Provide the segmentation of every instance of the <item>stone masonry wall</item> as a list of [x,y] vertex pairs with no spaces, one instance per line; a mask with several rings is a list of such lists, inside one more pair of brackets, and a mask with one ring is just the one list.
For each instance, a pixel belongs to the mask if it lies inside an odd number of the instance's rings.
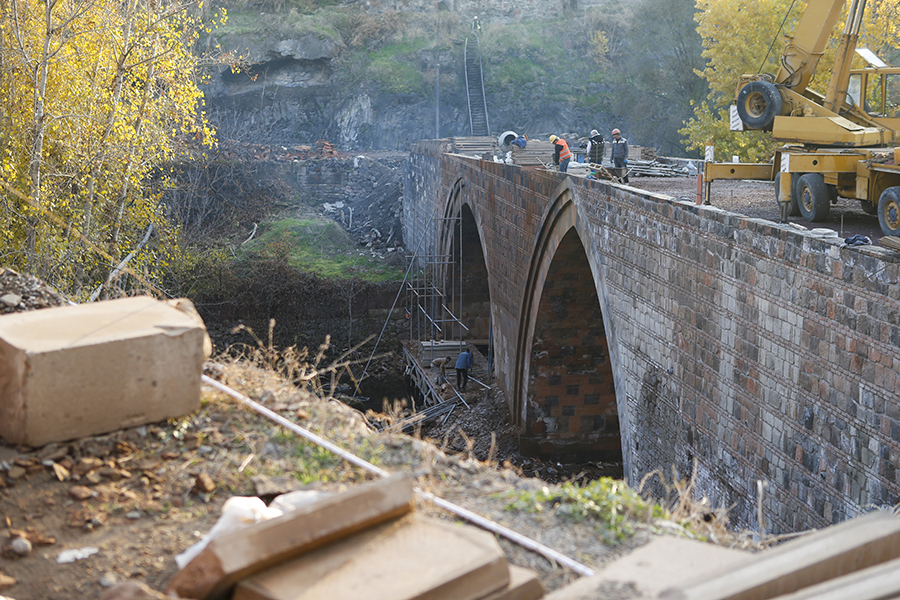
[[522,450],[552,456],[562,453],[575,454],[582,460],[621,461],[622,449],[611,363],[609,359],[608,344],[596,291],[582,248],[573,237],[567,237],[557,253],[548,274],[537,316],[532,345],[528,384],[527,430],[523,436]]
[[374,13],[389,11],[416,12],[431,12],[441,10],[455,11],[467,18],[477,16],[486,22],[495,21],[531,20],[541,18],[552,18],[602,5],[600,0],[522,0],[363,0],[357,3],[364,7],[366,11]]
[[690,475],[696,462],[695,490],[718,506],[733,506],[732,523],[756,527],[757,479],[768,484],[762,503],[766,530],[775,533],[827,526],[875,506],[892,506],[900,500],[900,274],[900,257],[880,247],[845,248],[766,221],[747,218],[618,185],[439,153],[442,142],[422,142],[412,150],[404,184],[404,233],[408,248],[435,237],[426,216],[446,210],[454,189],[472,209],[485,247],[495,332],[496,375],[509,400],[513,420],[525,427],[530,340],[518,339],[534,318],[545,319],[529,302],[545,279],[531,276],[540,257],[534,245],[560,239],[573,227],[585,249],[606,328],[627,477],[633,485],[653,470]]
[[369,246],[393,248],[402,241],[400,219],[402,191],[401,178],[403,166],[397,157],[375,159],[364,156],[350,158],[339,157],[317,158],[292,162],[292,171],[300,199],[305,203],[321,207],[326,203],[344,203],[341,208],[334,207],[330,214],[361,241],[367,242]]

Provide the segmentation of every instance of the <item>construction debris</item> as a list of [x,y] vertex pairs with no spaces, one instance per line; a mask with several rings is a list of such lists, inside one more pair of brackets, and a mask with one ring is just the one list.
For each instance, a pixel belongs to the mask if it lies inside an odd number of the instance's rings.
[[881,245],[894,250],[900,251],[900,238],[893,236],[885,236],[879,239],[880,246]]
[[779,598],[795,600],[874,600],[897,597],[900,592],[900,580],[897,576],[900,552],[900,519],[888,511],[877,511],[752,555],[683,539],[661,538],[609,565],[603,571],[549,594],[546,600],[579,600],[616,597],[622,600],[642,600],[652,598],[677,598],[683,600],[758,600]]
[[511,149],[511,157],[513,164],[524,167],[537,166],[546,166],[552,162],[552,158],[554,154],[554,146],[550,141],[536,140],[528,140],[525,149],[514,145]]
[[651,160],[629,160],[628,164],[629,176],[666,177],[684,177],[696,175],[696,171],[692,172],[686,167],[679,167],[659,162],[655,159]]
[[275,162],[288,162],[319,158],[337,157],[339,154],[335,146],[327,140],[317,140],[315,148],[308,145],[296,145],[291,147],[262,144],[254,144],[231,139],[221,141],[217,157],[228,160],[263,160]]
[[[630,164],[636,161],[655,161],[658,157],[658,150],[654,147],[646,147],[630,144],[628,145],[628,155],[627,159]],[[611,162],[611,144],[606,143],[604,154],[604,162]]]
[[[403,518],[375,527],[242,581],[235,590],[233,600],[316,600],[326,598],[366,598],[370,600],[409,600],[425,598],[453,600],[480,600],[489,594],[503,590],[510,585],[510,572],[502,549],[491,534],[474,528],[453,525],[411,514]],[[392,564],[411,566],[401,570],[386,568],[383,560],[389,557]]]
[[318,140],[316,143],[317,150],[319,155],[323,157],[332,157],[337,156],[337,152],[335,148],[331,143],[326,140]]
[[21,274],[11,269],[5,268],[0,268],[0,314],[8,314],[12,313],[67,305],[66,299],[45,283],[30,274]]
[[242,579],[301,554],[352,535],[360,531],[408,513],[412,507],[412,481],[408,476],[402,475],[359,487],[344,494],[322,499],[277,518],[263,521],[215,538],[174,577],[167,590],[185,598],[198,599],[216,597],[224,593]]
[[[824,529],[756,555],[711,577],[697,578],[670,596],[691,600],[718,600],[780,597],[826,581],[851,575],[863,569],[886,563],[900,556],[900,519],[888,511],[877,511],[867,515]],[[855,588],[844,589],[841,598],[859,598],[867,583],[864,577]],[[894,595],[877,595],[878,599]],[[821,598],[818,594],[809,597]]]
[[[581,579],[547,596],[547,600],[573,600],[616,597],[623,600],[627,598],[636,600],[658,598],[664,590],[735,567],[751,557],[749,553],[688,539],[665,536],[655,539],[646,545],[606,566],[603,570],[590,577]],[[627,589],[632,594],[626,595],[613,594],[613,590]]]

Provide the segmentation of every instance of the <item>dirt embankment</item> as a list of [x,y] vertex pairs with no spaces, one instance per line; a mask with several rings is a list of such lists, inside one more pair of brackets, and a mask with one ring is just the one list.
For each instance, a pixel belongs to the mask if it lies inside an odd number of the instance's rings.
[[[214,525],[225,500],[234,495],[259,496],[269,501],[274,494],[300,488],[336,492],[372,476],[305,442],[216,391],[205,390],[200,411],[180,419],[38,448],[0,446],[0,500],[3,535],[0,539],[0,592],[18,600],[94,599],[117,580],[136,579],[163,590],[176,571],[174,559]],[[335,400],[303,392],[286,379],[246,361],[212,366],[208,373],[280,414],[389,471],[413,473],[418,486],[535,539],[593,568],[645,542],[652,534],[654,517],[621,486],[594,487],[591,494],[616,494],[608,500],[617,510],[614,520],[601,514],[577,517],[579,504],[557,486],[523,476],[519,470],[473,459],[468,452],[446,453],[433,443],[405,435],[377,433],[370,428],[361,414]],[[517,546],[502,542],[511,563],[537,570],[546,587],[552,590],[574,579],[574,575]],[[694,516],[683,515],[666,527],[675,531],[687,526],[700,536],[711,526],[701,518],[710,508],[700,506]],[[443,519],[451,518],[428,503],[417,502],[417,511]],[[723,520],[713,524],[726,539],[743,544],[739,538],[727,535]],[[29,548],[21,553],[13,549],[13,540],[27,540]],[[68,563],[61,559],[73,551],[81,558]],[[545,495],[554,502],[540,502]]]
[[[191,415],[121,431],[34,448],[0,444],[0,592],[18,600],[96,599],[115,582],[134,578],[162,591],[176,572],[174,557],[196,542],[214,524],[226,499],[236,495],[259,496],[268,501],[276,494],[301,488],[337,492],[372,476],[307,442],[218,392],[204,388],[199,411]],[[314,364],[313,357],[258,348],[241,359],[208,363],[206,373],[291,420],[387,470],[413,473],[418,486],[541,542],[594,568],[644,542],[652,535],[654,516],[631,491],[623,495],[623,485],[592,488],[591,494],[614,494],[615,520],[602,515],[576,517],[582,507],[560,487],[527,476],[536,470],[500,461],[512,451],[504,407],[496,394],[473,390],[467,394],[473,410],[431,432],[440,439],[377,432],[360,413],[322,392],[330,382],[329,364]],[[51,290],[35,279],[6,271],[0,274],[0,299],[15,292],[23,298],[18,311],[61,302]],[[550,591],[573,580],[575,575],[522,548],[503,541],[510,563],[536,570]],[[483,434],[489,427],[499,432],[492,447],[484,445],[485,435],[473,443],[448,435],[472,424],[473,418]],[[701,505],[693,515],[678,515],[675,527],[710,527],[701,517],[710,509]],[[296,386],[296,373],[319,370],[316,386]],[[428,503],[417,502],[417,511],[439,518],[451,518]],[[482,377],[483,357],[478,357],[475,374]],[[724,519],[713,525],[722,529]]]

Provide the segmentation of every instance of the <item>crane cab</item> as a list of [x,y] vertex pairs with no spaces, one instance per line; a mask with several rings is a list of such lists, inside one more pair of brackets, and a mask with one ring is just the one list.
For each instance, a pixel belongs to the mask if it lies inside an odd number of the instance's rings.
[[847,95],[854,105],[859,107],[874,121],[880,125],[894,132],[894,139],[897,140],[900,129],[900,67],[886,67],[881,67],[852,70],[849,77]]

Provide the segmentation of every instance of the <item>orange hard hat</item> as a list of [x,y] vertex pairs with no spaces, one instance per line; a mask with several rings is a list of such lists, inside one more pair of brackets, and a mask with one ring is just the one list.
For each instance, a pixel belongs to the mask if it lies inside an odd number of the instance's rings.
[[616,128],[617,129],[613,129],[611,133],[614,134],[620,134],[620,130]]

